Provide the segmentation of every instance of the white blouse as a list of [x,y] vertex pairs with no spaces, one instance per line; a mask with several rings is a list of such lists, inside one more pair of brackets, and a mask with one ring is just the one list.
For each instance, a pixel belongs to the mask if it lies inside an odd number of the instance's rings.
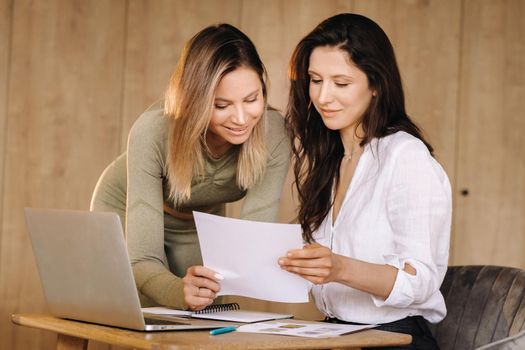
[[[391,265],[399,269],[393,289],[386,300],[339,283],[328,283],[311,287],[317,307],[328,316],[351,322],[376,324],[392,322],[409,316],[420,315],[432,323],[441,321],[446,316],[446,307],[439,289],[447,270],[451,222],[451,189],[447,175],[420,140],[404,132],[398,132],[383,138],[373,140],[366,147],[359,161],[336,221],[332,224],[332,210],[327,216],[313,237],[317,242],[330,248],[334,253],[373,263]],[[417,270],[416,276],[402,270],[406,262]]]

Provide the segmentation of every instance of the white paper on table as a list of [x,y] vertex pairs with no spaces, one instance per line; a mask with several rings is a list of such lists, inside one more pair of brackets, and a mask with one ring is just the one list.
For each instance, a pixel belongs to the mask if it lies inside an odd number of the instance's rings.
[[300,226],[296,224],[282,224],[250,221],[229,218],[193,211],[204,265],[224,276],[224,280],[220,281],[221,289],[217,295],[237,295],[272,301],[297,303],[308,302],[309,282],[302,278],[289,272],[282,270],[278,264],[278,258],[284,256],[288,250],[302,248],[303,244]]
[[166,316],[188,317],[189,317],[194,313],[191,311],[181,310],[164,307],[143,307],[141,309],[143,313]]
[[295,336],[317,338],[327,338],[360,331],[371,328],[376,327],[376,325],[363,325],[341,324],[322,322],[318,322],[294,320],[288,320],[284,321],[274,321],[254,323],[243,325],[237,328],[238,332],[258,333],[269,334]]

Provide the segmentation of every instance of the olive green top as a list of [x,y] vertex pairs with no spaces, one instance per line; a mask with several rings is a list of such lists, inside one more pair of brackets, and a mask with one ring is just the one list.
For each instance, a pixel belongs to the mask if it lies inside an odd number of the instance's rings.
[[[188,267],[203,264],[194,221],[178,219],[168,214],[174,203],[168,200],[169,187],[167,176],[167,144],[170,119],[164,115],[160,105],[155,105],[140,116],[132,127],[129,135],[127,151],[106,168],[95,188],[91,205],[91,210],[117,211],[126,227],[128,250],[136,283],[143,306],[156,304],[185,309],[182,279]],[[267,162],[266,171],[256,185],[246,191],[237,186],[236,173],[239,147],[235,146],[219,158],[205,157],[204,175],[193,179],[190,199],[176,210],[180,212],[202,211],[223,216],[225,203],[245,198],[241,214],[242,219],[261,221],[276,221],[281,190],[288,170],[290,154],[290,147],[284,128],[284,120],[279,113],[269,110],[267,114],[266,136]],[[168,207],[165,212],[164,205]]]

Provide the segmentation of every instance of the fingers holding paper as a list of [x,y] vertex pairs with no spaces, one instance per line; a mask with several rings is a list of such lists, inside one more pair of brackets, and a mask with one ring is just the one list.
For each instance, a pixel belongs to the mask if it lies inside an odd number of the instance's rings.
[[328,248],[317,243],[305,245],[302,249],[296,249],[288,251],[286,256],[280,258],[278,262],[282,269],[296,274],[315,284],[322,284],[337,281],[341,268],[341,256],[335,254]]
[[196,311],[204,308],[212,303],[216,296],[216,294],[220,289],[220,282],[223,278],[221,275],[210,269],[203,266],[193,266],[188,268],[186,274],[182,280],[184,285],[183,289],[184,295],[184,299],[189,308]]

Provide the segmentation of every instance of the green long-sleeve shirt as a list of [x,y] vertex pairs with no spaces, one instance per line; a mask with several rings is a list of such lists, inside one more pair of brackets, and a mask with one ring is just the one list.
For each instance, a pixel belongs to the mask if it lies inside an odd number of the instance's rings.
[[[91,206],[92,210],[116,211],[125,223],[128,249],[136,283],[143,305],[159,304],[179,308],[187,307],[184,302],[181,277],[185,275],[188,267],[202,264],[194,220],[178,220],[164,211],[164,204],[173,210],[173,203],[168,200],[169,188],[167,177],[167,144],[170,119],[164,115],[160,105],[156,105],[145,112],[137,119],[130,132],[127,151],[106,168],[95,189]],[[224,155],[217,159],[205,157],[205,174],[192,182],[190,199],[176,210],[191,213],[191,209],[220,215],[224,214],[224,204],[245,197],[241,218],[259,221],[275,221],[282,187],[288,168],[290,153],[289,143],[284,128],[283,118],[276,111],[268,111],[266,132],[267,164],[266,171],[258,183],[247,191],[240,189],[236,183],[238,147],[233,147]]]

